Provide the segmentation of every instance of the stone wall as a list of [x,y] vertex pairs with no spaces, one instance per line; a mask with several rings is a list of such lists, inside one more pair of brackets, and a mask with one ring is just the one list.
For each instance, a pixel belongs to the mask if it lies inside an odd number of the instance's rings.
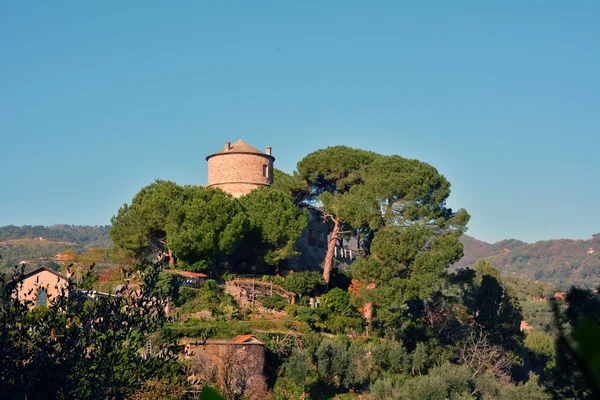
[[194,342],[190,340],[185,344],[185,356],[186,364],[190,367],[188,380],[199,387],[207,384],[215,386],[228,398],[238,398],[242,396],[248,399],[265,399],[267,388],[264,374],[265,356],[265,348],[263,343],[238,344],[228,340],[208,340],[203,342]]
[[[308,208],[309,220],[307,226],[295,244],[295,249],[302,254],[297,257],[287,261],[287,268],[297,271],[322,269],[326,254],[328,242],[330,237],[330,226],[323,221],[321,212],[314,208]],[[335,263],[343,267],[349,265],[358,255],[358,241],[356,237],[351,237],[342,239],[342,245],[338,245],[334,257]]]
[[273,178],[273,164],[272,159],[269,155],[264,155],[244,153],[223,153],[211,156],[208,160],[208,186],[218,187],[236,197],[247,194],[252,190],[261,186],[271,186]]

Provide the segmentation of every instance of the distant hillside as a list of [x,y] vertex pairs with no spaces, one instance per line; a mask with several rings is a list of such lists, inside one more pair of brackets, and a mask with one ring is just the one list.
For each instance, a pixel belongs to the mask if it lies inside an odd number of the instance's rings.
[[110,248],[112,245],[109,234],[110,226],[80,226],[56,225],[48,227],[42,226],[25,226],[19,227],[11,225],[0,227],[0,272],[9,270],[15,265],[23,261],[32,266],[51,263],[55,254],[70,249],[77,253],[81,253],[91,248]]
[[[480,258],[488,259],[503,275],[523,279],[550,283],[562,287],[573,285],[585,285],[592,287],[600,284],[600,233],[587,240],[576,240],[564,239],[545,241],[530,244],[514,239],[505,240],[492,244],[481,241],[467,235],[461,236],[461,241],[464,245],[464,256],[454,267],[466,267],[472,265]],[[79,253],[91,248],[112,248],[109,232],[110,226],[73,226],[69,225],[39,226],[10,226],[0,227],[0,270],[13,266],[23,260],[31,260],[50,259],[55,254],[70,248]]]
[[537,242],[532,244],[512,239],[490,244],[466,235],[461,236],[461,241],[464,245],[464,257],[454,266],[463,267],[472,265],[480,258],[484,258],[490,261],[503,275],[551,283],[561,287],[567,287],[571,285],[585,285],[592,287],[600,284],[600,240],[600,234],[596,234],[590,240],[580,240],[562,239]]
[[71,242],[86,247],[100,247],[107,248],[112,246],[109,233],[110,226],[77,226],[69,225],[37,226],[18,226],[10,225],[8,226],[0,227],[0,242],[10,240],[27,238],[34,239],[42,238],[50,241]]

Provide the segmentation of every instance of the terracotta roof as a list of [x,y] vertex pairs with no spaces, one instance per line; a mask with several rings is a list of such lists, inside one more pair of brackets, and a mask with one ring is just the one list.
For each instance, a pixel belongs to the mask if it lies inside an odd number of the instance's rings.
[[20,278],[21,279],[25,279],[30,277],[40,272],[45,271],[49,272],[64,280],[70,280],[67,277],[57,272],[52,269],[45,266],[41,266],[41,267],[35,269],[27,273],[23,274]]
[[177,274],[185,277],[194,278],[205,278],[209,277],[206,274],[187,271],[177,270],[165,269],[164,272]]
[[250,154],[255,154],[271,158],[274,160],[276,159],[272,156],[246,143],[240,138],[237,142],[230,144],[230,149],[224,148],[206,157],[206,160],[214,156],[224,154],[237,154],[241,153]]
[[202,340],[195,338],[191,338],[185,337],[180,339],[179,343],[182,344],[204,345],[208,344],[215,345],[261,345],[265,346],[263,342],[253,335],[249,334],[250,335],[241,335],[236,337],[232,339],[210,339]]
[[255,336],[251,335],[240,335],[231,340],[233,341],[231,342],[238,343],[243,343],[255,339],[253,340],[258,340]]

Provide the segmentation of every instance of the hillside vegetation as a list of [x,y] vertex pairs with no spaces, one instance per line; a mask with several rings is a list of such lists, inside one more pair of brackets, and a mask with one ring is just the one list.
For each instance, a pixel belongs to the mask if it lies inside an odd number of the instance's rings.
[[112,245],[109,234],[110,226],[80,226],[56,225],[48,227],[42,226],[19,226],[9,225],[0,228],[0,272],[5,272],[12,269],[16,265],[23,261],[32,267],[44,264],[50,264],[53,260],[54,255],[69,249],[78,254],[83,253],[90,249],[99,248],[110,248]]
[[[340,146],[314,151],[297,164],[298,172],[237,199],[219,189],[158,180],[141,189],[111,220],[112,251],[102,247],[102,226],[88,235],[84,227],[7,227],[2,245],[5,253],[34,257],[17,251],[53,251],[67,245],[53,267],[71,274],[66,291],[48,301],[47,286],[38,285],[34,300],[18,297],[20,274],[0,286],[0,328],[0,354],[0,398],[32,398],[117,399],[184,398],[184,392],[195,393],[205,385],[217,388],[227,399],[357,399],[366,400],[411,399],[535,400],[600,398],[599,298],[596,291],[572,288],[558,301],[546,302],[559,288],[536,280],[573,276],[574,280],[592,284],[581,271],[593,272],[594,249],[600,236],[590,241],[551,241],[529,245],[512,239],[491,245],[462,236],[470,217],[466,211],[446,208],[451,185],[435,168],[419,161]],[[322,205],[322,214],[332,230],[321,270],[307,263],[302,271],[286,269],[286,261],[298,254],[294,246],[308,222],[303,207],[317,203]],[[346,233],[361,237],[363,249],[348,269],[335,261],[335,242]],[[462,258],[466,247],[466,264],[474,267],[449,269]],[[249,351],[236,345],[264,345],[264,351]],[[202,346],[227,345],[213,354]],[[119,266],[109,265],[108,258],[120,257]],[[558,262],[555,271],[545,267]],[[491,262],[504,271],[504,278]]]
[[580,240],[562,239],[543,241],[530,244],[512,239],[490,244],[465,235],[460,238],[464,246],[464,257],[456,263],[454,267],[467,267],[473,265],[478,259],[483,258],[490,262],[505,276],[511,276],[523,279],[550,283],[565,288],[572,285],[593,287],[600,284],[600,234],[596,234],[590,240]]

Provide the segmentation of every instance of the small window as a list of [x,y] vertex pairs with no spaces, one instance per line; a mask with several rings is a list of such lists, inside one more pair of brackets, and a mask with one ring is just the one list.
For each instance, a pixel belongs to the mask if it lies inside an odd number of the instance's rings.
[[45,288],[38,288],[36,295],[36,306],[39,307],[46,307],[47,305],[48,296],[47,292]]
[[263,177],[269,178],[269,166],[267,165],[263,165]]
[[309,229],[308,234],[308,244],[312,246],[316,245],[315,244],[315,238],[314,231],[311,229]]

